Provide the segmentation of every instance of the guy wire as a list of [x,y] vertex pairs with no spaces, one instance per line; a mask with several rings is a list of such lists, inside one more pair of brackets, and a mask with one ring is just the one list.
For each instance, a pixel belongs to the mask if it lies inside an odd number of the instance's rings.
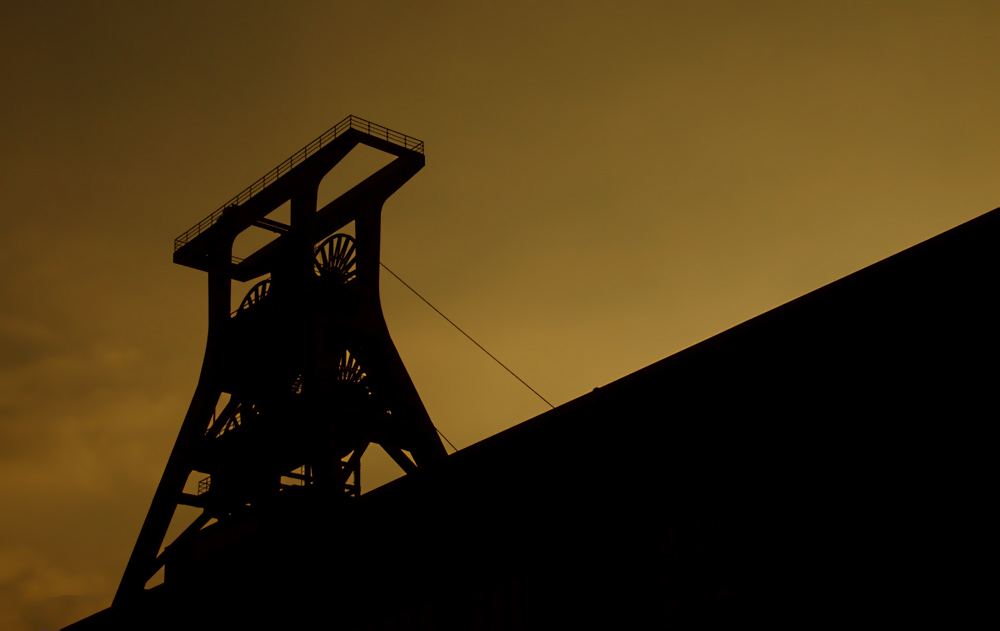
[[551,408],[555,407],[546,399],[509,368],[477,342],[467,333],[435,307],[426,299],[384,264],[380,260],[380,265],[419,298],[436,312],[450,324],[514,377]]

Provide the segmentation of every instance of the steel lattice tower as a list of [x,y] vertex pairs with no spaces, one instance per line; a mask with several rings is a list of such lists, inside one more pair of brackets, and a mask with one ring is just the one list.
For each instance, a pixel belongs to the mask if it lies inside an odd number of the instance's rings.
[[[149,579],[166,564],[169,583],[172,558],[180,558],[203,531],[282,509],[291,498],[320,505],[333,512],[360,494],[360,458],[371,444],[379,445],[407,474],[445,457],[446,452],[389,335],[382,312],[379,291],[381,209],[386,200],[424,166],[423,142],[350,115],[175,241],[174,262],[208,273],[209,328],[205,355],[197,387],[115,597],[114,606],[135,602]],[[359,143],[394,155],[396,159],[327,205],[317,208],[319,182]],[[278,233],[278,237],[245,259],[232,257],[233,242],[241,233],[254,226]],[[161,553],[169,524],[179,504],[201,508],[201,515]],[[259,279],[235,312],[231,312],[232,283]],[[265,216],[290,201],[290,223],[286,225]],[[184,492],[190,476],[205,473],[197,494]],[[354,221],[355,236],[338,232]],[[229,395],[229,402],[216,413],[224,393]],[[282,478],[294,480],[298,485],[282,484]]]

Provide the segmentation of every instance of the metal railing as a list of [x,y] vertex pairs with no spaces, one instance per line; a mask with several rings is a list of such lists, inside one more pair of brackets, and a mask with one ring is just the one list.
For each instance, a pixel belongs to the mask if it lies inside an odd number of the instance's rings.
[[330,129],[298,151],[201,221],[175,239],[174,244],[175,252],[219,221],[226,209],[240,206],[332,141],[350,129],[363,132],[373,137],[385,140],[417,153],[424,154],[424,142],[353,115],[349,115]]

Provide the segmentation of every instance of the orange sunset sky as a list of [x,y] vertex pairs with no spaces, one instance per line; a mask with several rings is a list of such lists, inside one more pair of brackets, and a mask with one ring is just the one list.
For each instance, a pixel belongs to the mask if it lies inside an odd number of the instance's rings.
[[[21,631],[55,628],[109,605],[198,379],[207,328],[205,274],[171,264],[172,239],[349,113],[426,141],[427,166],[390,199],[383,214],[383,261],[553,403],[558,405],[1000,205],[1000,3],[951,1],[669,2],[162,2],[97,0],[0,4],[0,533],[0,628]],[[393,338],[436,425],[461,449],[548,408],[387,274],[382,276],[383,305]],[[388,160],[381,153],[360,149],[320,189],[322,204]],[[391,460],[364,459],[368,485],[397,476]]]

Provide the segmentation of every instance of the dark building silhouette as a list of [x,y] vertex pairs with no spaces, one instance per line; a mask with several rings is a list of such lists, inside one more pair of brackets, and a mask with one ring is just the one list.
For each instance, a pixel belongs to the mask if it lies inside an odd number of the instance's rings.
[[[100,629],[336,628],[385,629],[711,628],[757,623],[777,628],[972,621],[985,602],[986,541],[989,431],[996,414],[1000,208],[924,242],[459,452],[444,457],[418,402],[406,399],[405,369],[391,380],[375,368],[366,397],[386,397],[378,409],[405,410],[412,430],[385,428],[372,435],[404,461],[407,476],[364,495],[353,493],[349,453],[340,436],[297,427],[306,443],[265,441],[253,444],[285,455],[259,475],[230,455],[211,477],[238,471],[253,482],[230,482],[215,523],[189,532],[164,551],[165,583],[148,591],[140,588],[156,565],[155,546],[142,547],[136,580],[124,579],[114,606],[67,628],[77,631]],[[311,382],[344,390],[329,401],[354,403],[360,381],[320,375],[323,360],[343,366],[340,350],[318,359],[276,353],[269,364],[310,366],[313,372],[268,368],[267,384],[282,383],[283,398],[260,398],[261,416],[308,390]],[[291,456],[304,445],[338,446],[337,465]],[[210,496],[183,497],[175,487],[157,496],[165,506],[185,501],[211,508]],[[284,467],[309,463],[298,488],[277,486]],[[361,365],[376,365],[388,348],[360,346]],[[311,257],[326,228],[296,246]],[[199,411],[202,436],[226,415],[210,421]],[[295,272],[321,286],[323,271]],[[313,322],[311,331],[340,326],[334,321]],[[396,170],[416,159],[404,148]],[[253,372],[238,375],[266,391]],[[381,192],[384,180],[366,180]]]

